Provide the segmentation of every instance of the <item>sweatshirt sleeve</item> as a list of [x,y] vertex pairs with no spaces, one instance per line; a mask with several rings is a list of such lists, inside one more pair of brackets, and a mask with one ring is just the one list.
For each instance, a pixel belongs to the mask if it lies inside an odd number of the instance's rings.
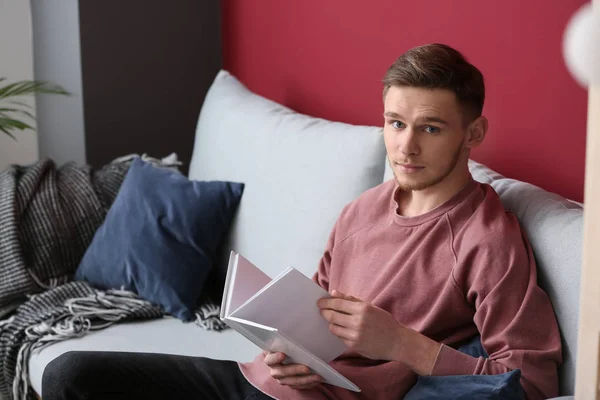
[[457,263],[452,274],[457,289],[474,309],[474,321],[481,336],[482,345],[489,355],[488,359],[471,357],[445,345],[441,346],[431,375],[442,375],[499,374],[519,368],[522,375],[521,384],[529,400],[542,399],[558,396],[558,384],[557,369],[562,361],[560,335],[552,306],[546,293],[538,286],[535,260],[530,246],[514,215],[507,215],[500,228],[493,226],[479,232],[477,237],[465,238],[461,251],[457,251]]

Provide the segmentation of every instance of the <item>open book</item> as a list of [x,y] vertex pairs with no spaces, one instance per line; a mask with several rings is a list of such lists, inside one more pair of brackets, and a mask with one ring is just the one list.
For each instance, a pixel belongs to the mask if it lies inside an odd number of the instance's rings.
[[328,323],[321,315],[317,303],[318,299],[331,296],[313,281],[291,266],[272,279],[242,256],[232,251],[230,257],[224,291],[220,318],[228,325],[264,350],[272,352],[284,352],[288,357],[284,363],[297,363],[305,365],[322,377],[324,382],[358,392],[359,388],[327,364],[348,349],[344,342],[329,331]]

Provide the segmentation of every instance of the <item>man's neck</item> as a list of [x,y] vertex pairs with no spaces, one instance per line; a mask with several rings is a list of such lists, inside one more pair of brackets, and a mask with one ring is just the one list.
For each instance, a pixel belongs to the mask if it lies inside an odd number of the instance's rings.
[[398,214],[407,217],[412,217],[424,214],[436,208],[452,198],[463,188],[467,185],[471,177],[467,167],[465,170],[457,171],[450,176],[446,177],[443,181],[431,187],[418,191],[399,191],[396,200],[398,203]]

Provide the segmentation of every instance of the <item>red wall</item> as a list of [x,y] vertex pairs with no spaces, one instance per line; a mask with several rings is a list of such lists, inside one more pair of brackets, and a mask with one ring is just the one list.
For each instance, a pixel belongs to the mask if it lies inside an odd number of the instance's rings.
[[583,200],[587,92],[576,84],[567,72],[561,53],[563,31],[569,18],[585,0],[511,0],[493,1],[471,0],[404,1],[396,0],[222,0],[223,18],[224,67],[242,80],[251,90],[306,114],[356,124],[382,125],[381,79],[387,68],[399,55],[410,47],[432,42],[444,42],[463,52],[486,76],[487,99],[484,112],[490,120],[490,131],[484,144],[471,156],[507,176],[530,182],[578,201]]

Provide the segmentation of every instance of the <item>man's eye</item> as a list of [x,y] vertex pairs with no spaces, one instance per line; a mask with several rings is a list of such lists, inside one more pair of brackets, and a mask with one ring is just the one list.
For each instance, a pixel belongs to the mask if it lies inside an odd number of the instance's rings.
[[392,125],[392,127],[396,129],[400,129],[404,127],[404,124],[402,122],[398,121],[393,121],[391,125]]
[[426,126],[425,129],[426,132],[429,133],[433,134],[441,132],[439,131],[441,130],[437,127],[433,126]]

